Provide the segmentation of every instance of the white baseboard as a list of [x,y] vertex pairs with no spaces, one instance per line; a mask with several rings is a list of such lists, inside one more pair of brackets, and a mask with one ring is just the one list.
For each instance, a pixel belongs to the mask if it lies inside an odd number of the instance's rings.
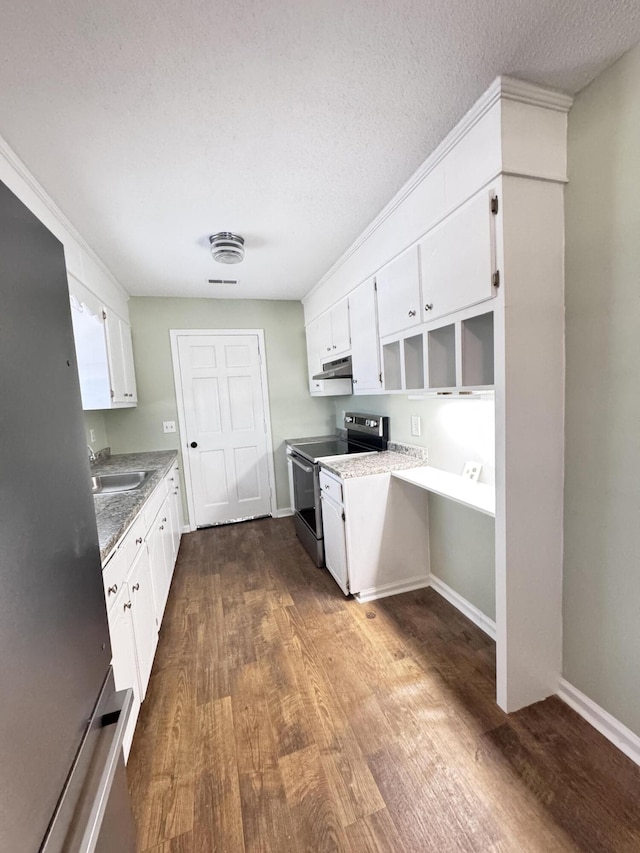
[[437,577],[432,574],[430,577],[430,586],[451,604],[464,614],[465,616],[495,641],[496,637],[496,623],[458,593]]
[[411,591],[429,586],[429,576],[422,575],[413,577],[401,582],[396,582],[382,585],[362,590],[354,596],[358,602],[363,603],[374,600]]
[[273,518],[280,518],[289,517],[294,515],[293,509],[289,507],[290,508],[285,508],[277,509],[272,515]]
[[192,532],[192,529],[190,525],[189,524],[185,524],[182,529],[182,533],[184,534],[187,533]]
[[583,693],[568,682],[563,678],[559,678],[557,693],[559,698],[571,707],[589,723],[636,764],[640,765],[640,737]]

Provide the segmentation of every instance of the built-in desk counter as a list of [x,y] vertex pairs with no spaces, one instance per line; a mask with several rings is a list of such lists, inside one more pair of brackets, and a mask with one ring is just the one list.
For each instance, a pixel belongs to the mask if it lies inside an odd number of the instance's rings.
[[392,472],[392,476],[481,512],[495,518],[495,488],[491,485],[475,482],[458,475],[430,466],[423,466],[406,470],[396,470]]

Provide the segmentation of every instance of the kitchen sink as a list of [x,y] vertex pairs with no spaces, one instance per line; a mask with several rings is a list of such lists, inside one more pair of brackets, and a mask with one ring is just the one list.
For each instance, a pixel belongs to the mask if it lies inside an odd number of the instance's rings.
[[110,473],[92,476],[91,480],[92,494],[102,494],[131,491],[140,488],[154,472],[142,470],[116,473]]

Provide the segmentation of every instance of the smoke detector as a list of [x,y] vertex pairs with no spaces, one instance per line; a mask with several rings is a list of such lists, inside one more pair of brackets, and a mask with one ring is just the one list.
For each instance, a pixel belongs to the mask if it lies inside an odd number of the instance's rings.
[[241,262],[244,257],[244,240],[241,236],[228,232],[219,232],[209,237],[210,247],[212,255],[215,261],[219,263],[232,264]]

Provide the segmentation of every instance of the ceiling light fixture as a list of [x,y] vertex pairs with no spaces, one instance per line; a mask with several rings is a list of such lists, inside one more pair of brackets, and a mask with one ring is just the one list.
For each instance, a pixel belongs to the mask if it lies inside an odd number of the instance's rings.
[[244,258],[244,240],[241,236],[228,232],[219,232],[209,237],[211,252],[213,257],[216,262],[228,264],[240,263]]

